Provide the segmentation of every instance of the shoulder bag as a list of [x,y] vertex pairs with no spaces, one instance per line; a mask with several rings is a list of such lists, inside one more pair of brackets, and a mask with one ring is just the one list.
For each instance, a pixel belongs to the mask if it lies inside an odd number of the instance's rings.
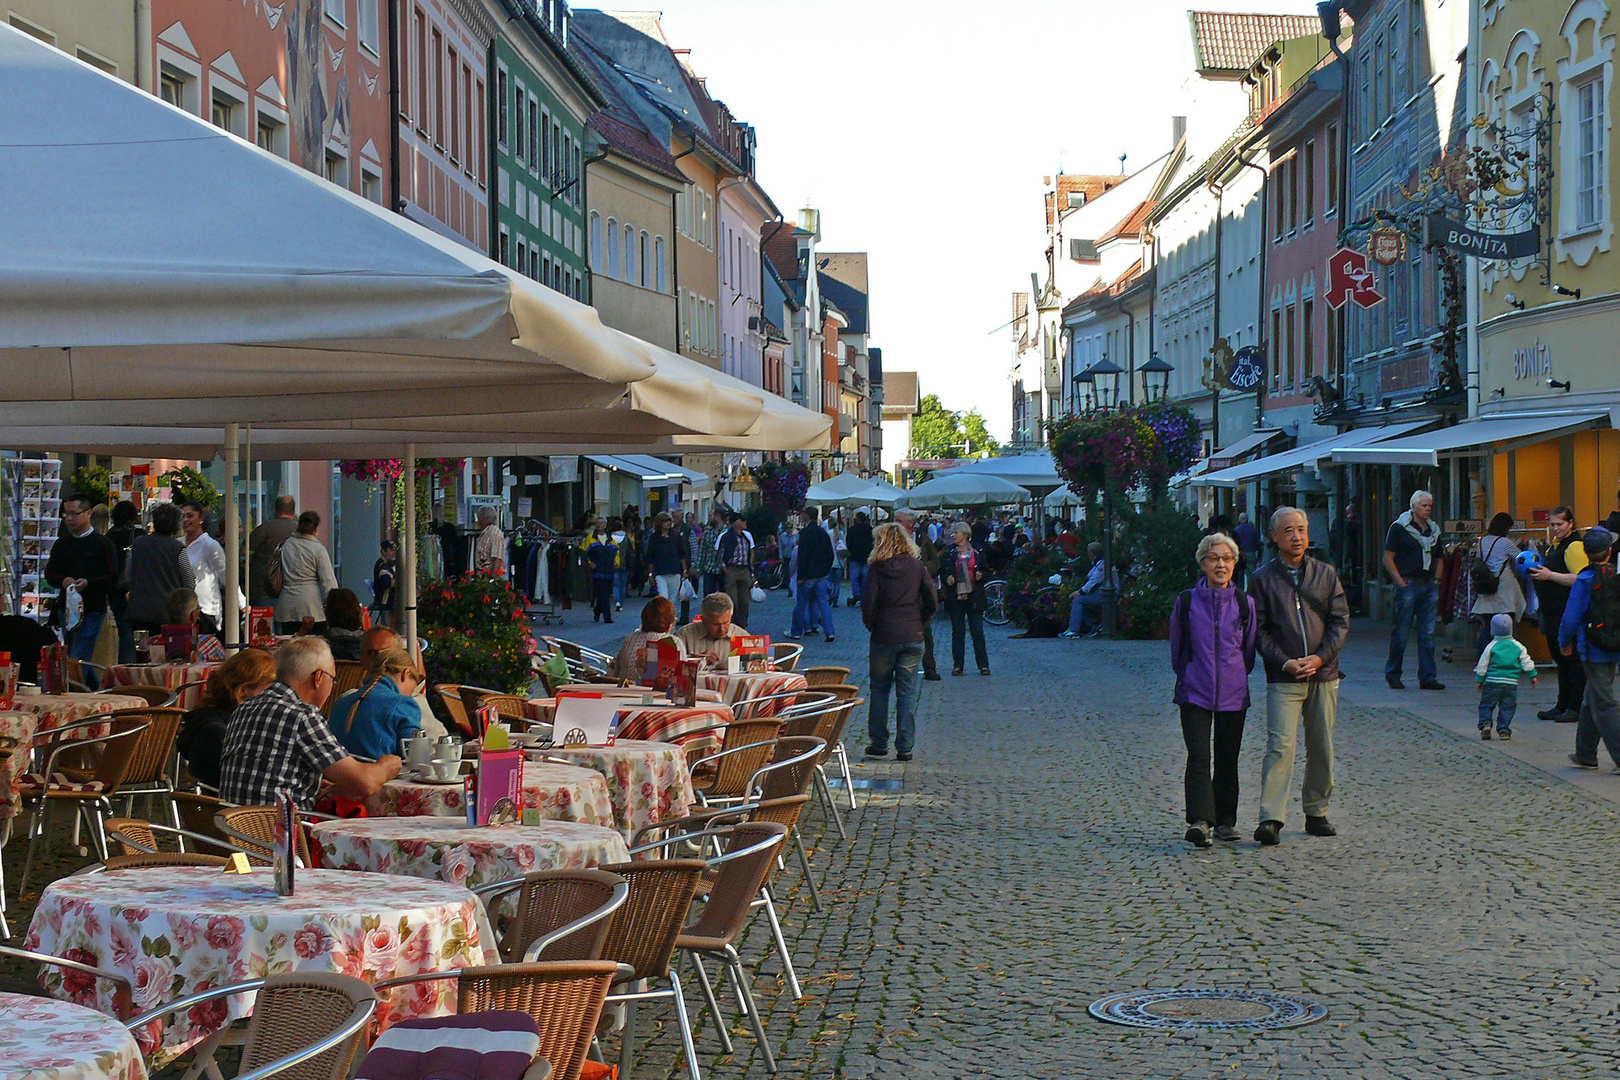
[[[1490,552],[1494,550],[1494,544],[1484,550],[1469,572],[1475,594],[1488,596],[1497,594],[1500,584],[1500,575],[1490,570],[1488,562]],[[1500,539],[1498,536],[1491,539]]]

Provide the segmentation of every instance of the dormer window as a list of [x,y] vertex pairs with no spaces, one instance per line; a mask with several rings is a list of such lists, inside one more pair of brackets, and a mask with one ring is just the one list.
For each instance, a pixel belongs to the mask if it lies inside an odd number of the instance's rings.
[[1087,196],[1085,192],[1081,191],[1071,191],[1067,193],[1067,209],[1077,209],[1085,205]]

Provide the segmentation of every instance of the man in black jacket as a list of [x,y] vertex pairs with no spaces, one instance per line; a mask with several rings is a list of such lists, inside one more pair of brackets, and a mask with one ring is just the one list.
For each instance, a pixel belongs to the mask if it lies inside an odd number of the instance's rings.
[[109,540],[91,527],[91,500],[76,495],[61,502],[63,533],[54,543],[44,571],[44,578],[53,587],[62,589],[67,582],[73,584],[82,598],[82,614],[77,626],[65,634],[68,656],[83,661],[90,662],[107,611],[109,591],[118,580],[117,559]]
[[792,624],[788,637],[796,639],[806,633],[810,626],[819,624],[828,643],[835,641],[827,578],[834,568],[834,550],[830,536],[819,524],[819,512],[814,506],[804,510],[804,525],[799,534],[797,550],[797,584]]
[[856,514],[855,523],[850,526],[846,534],[845,541],[850,573],[851,594],[847,602],[850,607],[858,605],[863,595],[868,562],[873,546],[873,531],[866,513],[862,511]]
[[1340,675],[1337,663],[1349,630],[1348,604],[1337,574],[1330,565],[1306,556],[1310,532],[1305,513],[1293,507],[1281,507],[1271,516],[1271,533],[1279,554],[1249,578],[1247,589],[1256,606],[1256,648],[1265,665],[1267,680],[1267,748],[1263,763],[1260,823],[1253,836],[1263,845],[1276,845],[1286,819],[1286,809],[1293,772],[1297,729],[1304,720],[1307,765],[1301,794],[1307,833],[1318,836],[1337,835],[1327,816],[1333,785],[1333,733]]

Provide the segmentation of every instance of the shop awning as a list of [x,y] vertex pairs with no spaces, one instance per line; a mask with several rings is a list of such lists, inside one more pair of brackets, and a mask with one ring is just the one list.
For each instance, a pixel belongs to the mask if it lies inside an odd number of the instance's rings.
[[1356,447],[1335,447],[1332,456],[1336,463],[1437,466],[1441,452],[1506,443],[1539,442],[1579,430],[1608,425],[1609,413],[1605,410],[1510,416],[1474,419],[1448,427]]
[[585,455],[588,460],[604,468],[625,473],[644,483],[680,482],[684,479],[680,473],[672,472],[670,463],[642,455]]
[[1262,429],[1248,435],[1227,447],[1218,449],[1207,458],[1202,472],[1207,474],[1231,467],[1247,455],[1271,440],[1283,434],[1280,429]]
[[1264,456],[1245,463],[1195,478],[1192,483],[1202,486],[1235,487],[1263,476],[1281,472],[1289,472],[1314,465],[1316,461],[1336,455],[1338,449],[1362,446],[1405,435],[1415,431],[1426,423],[1420,421],[1374,428],[1359,428],[1310,443],[1281,453]]

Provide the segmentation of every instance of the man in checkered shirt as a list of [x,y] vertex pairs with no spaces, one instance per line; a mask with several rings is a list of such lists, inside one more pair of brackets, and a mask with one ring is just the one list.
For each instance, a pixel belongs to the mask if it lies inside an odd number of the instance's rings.
[[391,754],[372,764],[351,757],[331,732],[319,709],[332,691],[336,670],[329,646],[322,637],[300,637],[284,643],[277,652],[277,680],[259,694],[241,704],[231,713],[222,750],[221,798],[234,805],[265,805],[273,803],[277,790],[288,790],[301,808],[312,809],[324,777],[340,795],[363,801],[377,794],[383,785],[401,771],[401,758]]

